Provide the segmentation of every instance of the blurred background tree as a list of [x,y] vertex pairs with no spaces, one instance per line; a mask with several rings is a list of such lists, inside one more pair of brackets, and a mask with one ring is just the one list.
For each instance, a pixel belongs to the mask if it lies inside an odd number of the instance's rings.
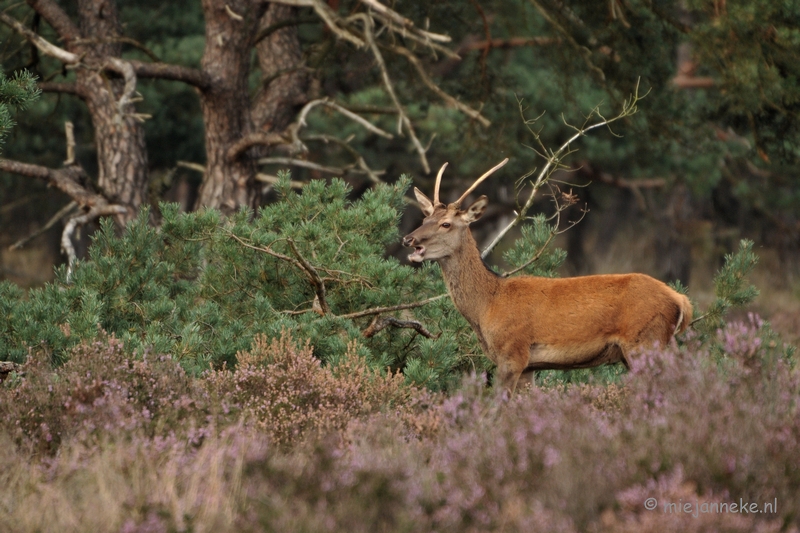
[[[591,210],[584,221],[562,236],[569,273],[641,269],[663,278],[690,282],[693,250],[701,248],[720,261],[742,235],[776,248],[781,266],[792,267],[800,241],[798,175],[798,51],[800,6],[793,2],[709,0],[660,1],[486,0],[389,4],[371,0],[210,0],[176,3],[143,0],[29,0],[26,5],[2,1],[2,62],[9,77],[24,68],[36,75],[44,95],[23,117],[6,146],[0,179],[2,275],[26,285],[38,283],[33,266],[14,267],[9,245],[47,226],[72,223],[72,229],[111,212],[120,225],[134,218],[141,207],[163,199],[179,202],[186,211],[209,205],[228,213],[273,201],[276,170],[290,167],[298,186],[310,180],[343,176],[356,198],[379,181],[393,182],[406,171],[423,190],[430,190],[436,168],[447,160],[451,165],[442,196],[446,198],[502,157],[512,157],[508,166],[484,188],[493,203],[482,229],[484,240],[506,222],[517,202],[518,179],[541,165],[526,118],[541,117],[531,126],[546,146],[558,146],[596,105],[611,115],[639,82],[648,95],[639,105],[640,112],[611,130],[587,136],[559,176]],[[51,251],[36,256],[36,264],[59,262],[59,234],[55,228],[25,247]],[[612,265],[619,240],[651,263]],[[69,154],[65,122],[74,124],[74,157]],[[401,231],[414,225],[418,213],[408,210]],[[648,242],[633,250],[630,233]],[[77,255],[84,253],[76,231]]]

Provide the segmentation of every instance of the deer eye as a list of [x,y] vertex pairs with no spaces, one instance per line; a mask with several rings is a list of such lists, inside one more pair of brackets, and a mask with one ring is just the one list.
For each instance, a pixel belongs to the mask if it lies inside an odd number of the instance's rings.
[[446,222],[444,223],[442,223],[441,226],[443,228],[450,228],[451,226],[451,224]]

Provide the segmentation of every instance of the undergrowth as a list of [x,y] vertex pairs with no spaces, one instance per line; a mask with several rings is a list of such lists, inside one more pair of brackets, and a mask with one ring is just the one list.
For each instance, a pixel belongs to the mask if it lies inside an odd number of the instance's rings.
[[[729,324],[714,334],[714,344],[692,336],[683,345],[651,350],[636,357],[630,371],[613,384],[592,383],[534,387],[502,403],[479,375],[467,379],[448,396],[405,384],[396,374],[375,372],[352,345],[341,354],[338,365],[320,365],[309,345],[286,332],[279,339],[256,338],[248,350],[238,352],[238,365],[190,377],[174,358],[132,353],[114,336],[74,347],[67,364],[53,368],[46,353],[38,352],[0,388],[0,451],[5,466],[0,475],[0,529],[6,531],[483,531],[731,531],[796,531],[800,518],[800,410],[800,377],[791,348],[782,344],[755,315],[746,322]],[[762,505],[778,503],[767,512],[729,512],[732,502]],[[675,511],[673,504],[697,504],[697,514]],[[655,510],[644,508],[649,497],[658,501]]]

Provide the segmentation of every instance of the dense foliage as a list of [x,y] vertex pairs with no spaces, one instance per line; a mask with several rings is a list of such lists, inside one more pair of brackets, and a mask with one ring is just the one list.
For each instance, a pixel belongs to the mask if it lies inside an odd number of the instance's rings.
[[[349,188],[341,180],[315,181],[298,193],[291,188],[288,173],[279,184],[282,199],[255,212],[244,210],[225,220],[214,209],[182,214],[175,205],[162,205],[162,226],[151,227],[147,210],[120,236],[109,221],[94,236],[87,260],[59,269],[56,281],[26,293],[9,282],[0,283],[0,358],[23,363],[30,348],[44,349],[57,365],[66,360],[72,346],[106,333],[115,334],[128,348],[143,353],[170,354],[195,376],[206,369],[236,364],[236,353],[249,347],[258,334],[277,339],[285,330],[310,341],[317,359],[333,365],[351,342],[358,340],[357,350],[373,369],[401,371],[408,381],[441,391],[455,385],[465,371],[486,372],[491,368],[466,321],[453,307],[435,263],[417,270],[385,255],[385,245],[398,240],[397,225],[409,180],[404,179],[393,186],[378,186],[354,201],[348,199]],[[712,334],[722,323],[726,310],[749,303],[757,293],[745,278],[757,261],[751,242],[743,241],[737,253],[730,255],[716,279],[716,299],[697,326],[704,335]],[[523,270],[535,275],[554,276],[565,255],[563,251],[548,245],[554,229],[543,216],[532,217],[504,256],[512,268],[534,261]],[[542,380],[584,381],[594,374],[613,379],[621,369],[605,367],[573,372],[542,372]],[[401,319],[406,327],[375,327],[386,315]]]
[[369,370],[353,346],[341,354],[340,364],[322,368],[307,346],[287,335],[270,343],[261,337],[239,356],[240,366],[189,377],[174,358],[162,356],[133,357],[117,338],[104,338],[72,348],[68,363],[54,370],[44,349],[35,351],[22,370],[0,386],[0,452],[5,466],[0,474],[0,529],[11,531],[357,531],[597,531],[604,532],[797,531],[800,514],[800,447],[800,375],[792,355],[757,317],[729,325],[713,335],[722,352],[711,353],[697,337],[682,346],[643,353],[619,384],[536,387],[501,403],[473,376],[450,396],[432,394]]
[[[349,188],[340,180],[313,182],[299,193],[290,188],[288,174],[279,185],[282,199],[255,212],[244,210],[226,220],[213,210],[180,214],[176,205],[162,205],[163,220],[159,228],[151,227],[146,210],[120,237],[108,221],[96,235],[87,260],[78,262],[71,272],[61,267],[57,281],[23,295],[21,290],[7,281],[0,286],[0,358],[23,362],[30,346],[46,349],[56,362],[65,360],[71,347],[104,331],[114,334],[131,349],[174,356],[192,373],[234,364],[237,351],[247,349],[259,333],[274,339],[285,330],[310,341],[316,356],[326,363],[334,362],[353,339],[360,339],[359,350],[373,368],[401,370],[409,380],[436,389],[448,387],[467,369],[485,371],[488,367],[467,324],[453,307],[435,264],[417,271],[384,254],[386,244],[398,241],[397,226],[409,180],[371,190],[355,201],[348,200]],[[426,330],[385,328],[365,340],[363,333],[381,308],[412,304],[437,296],[441,298],[391,314],[416,320]],[[532,251],[543,244],[549,225],[537,218],[538,234],[527,234],[517,249]],[[558,262],[545,260],[556,252],[543,253],[543,271],[551,275]]]

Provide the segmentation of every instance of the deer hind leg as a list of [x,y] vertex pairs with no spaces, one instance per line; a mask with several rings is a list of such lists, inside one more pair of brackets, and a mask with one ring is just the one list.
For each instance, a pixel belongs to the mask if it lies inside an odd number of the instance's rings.
[[526,368],[522,373],[517,383],[517,388],[528,389],[532,389],[534,385],[534,379],[536,374],[535,370],[530,368]]
[[515,350],[510,356],[506,355],[497,358],[496,382],[505,390],[509,393],[513,393],[516,388],[520,378],[527,366],[528,360],[527,350],[522,350]]

